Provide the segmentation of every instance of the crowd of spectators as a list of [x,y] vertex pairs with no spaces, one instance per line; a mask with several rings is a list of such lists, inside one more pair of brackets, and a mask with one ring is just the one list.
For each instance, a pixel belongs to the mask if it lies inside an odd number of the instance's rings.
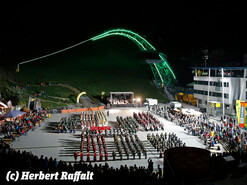
[[[17,171],[21,172],[26,171],[37,173],[41,171],[45,173],[53,173],[58,172],[60,173],[65,171],[69,173],[72,173],[76,171],[82,171],[82,173],[86,173],[88,171],[93,172],[93,181],[80,181],[76,184],[141,184],[181,184],[185,183],[176,180],[168,181],[166,177],[166,171],[162,172],[162,169],[158,166],[158,171],[153,171],[154,166],[152,160],[150,159],[147,160],[147,165],[137,167],[134,163],[133,166],[122,165],[118,168],[109,167],[108,163],[102,164],[93,164],[90,162],[79,161],[74,163],[70,162],[59,161],[55,158],[50,157],[50,158],[43,156],[39,157],[29,152],[24,151],[20,152],[19,150],[11,149],[9,145],[5,143],[1,142],[0,145],[0,184],[10,184],[6,182],[6,175],[8,171]],[[229,164],[223,159],[231,154],[236,160],[237,165],[239,158],[239,153],[224,153],[221,155],[213,155],[210,162],[211,166],[212,176],[210,181],[225,178],[231,173],[234,175],[244,175],[246,172],[246,168],[237,168]],[[45,181],[41,180],[33,181],[22,181],[18,180],[17,184],[61,184],[59,185],[67,184],[71,184],[73,181],[63,181],[59,180],[55,181]],[[194,183],[192,178],[189,184]]]
[[[41,171],[47,173],[61,172],[63,171],[70,172],[81,171],[85,173],[89,171],[94,173],[93,181],[82,181],[78,184],[99,184],[97,183],[104,184],[104,183],[111,184],[131,184],[129,183],[138,184],[160,184],[164,181],[161,178],[162,175],[161,170],[158,166],[158,172],[149,171],[151,169],[144,166],[137,167],[134,163],[133,166],[122,165],[118,168],[109,167],[108,163],[103,164],[105,165],[95,163],[95,164],[90,163],[92,162],[87,163],[80,161],[74,163],[61,161],[57,161],[57,159],[52,157],[48,158],[43,156],[39,157],[29,152],[24,151],[22,152],[11,149],[9,145],[4,143],[0,143],[0,171],[1,169],[0,178],[1,181],[5,181],[7,172],[10,170],[13,171],[27,171],[39,173],[37,172]],[[35,180],[35,184],[53,183],[62,184],[69,184],[73,181],[50,181],[46,182],[42,181],[36,181]],[[33,181],[26,181],[25,184],[30,182],[30,184],[34,183]]]
[[42,120],[41,116],[37,113],[27,112],[27,113],[23,115],[16,118],[5,118],[1,123],[0,132],[4,134],[4,139],[10,139],[15,140],[14,134],[21,135],[26,134],[27,131],[37,126],[40,126]]
[[179,125],[184,127],[186,131],[190,134],[190,133],[195,136],[199,136],[204,142],[207,148],[213,147],[215,144],[220,142],[227,143],[228,147],[227,146],[227,151],[238,151],[242,153],[242,154],[246,156],[247,150],[247,132],[239,127],[239,125],[235,123],[235,119],[230,116],[223,116],[219,122],[214,121],[210,121],[208,114],[204,113],[198,116],[192,115],[183,114],[182,112],[178,111],[171,112],[167,107],[165,112],[164,117],[169,120]]

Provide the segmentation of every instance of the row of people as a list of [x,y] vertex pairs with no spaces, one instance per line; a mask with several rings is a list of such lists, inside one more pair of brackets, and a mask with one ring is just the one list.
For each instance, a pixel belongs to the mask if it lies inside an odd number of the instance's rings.
[[93,129],[88,128],[84,128],[83,131],[84,132],[86,133],[84,134],[95,135],[104,135],[106,137],[111,137],[115,134],[120,135],[131,134],[131,132],[128,132],[130,131],[122,128],[117,128],[118,127],[114,128],[110,128],[109,131],[106,127],[105,130],[97,129],[91,130]]
[[[119,142],[118,135],[116,134],[113,135],[114,142],[117,148],[117,151],[119,155],[121,161],[123,158],[123,152],[120,141]],[[114,154],[116,154],[115,152]]]

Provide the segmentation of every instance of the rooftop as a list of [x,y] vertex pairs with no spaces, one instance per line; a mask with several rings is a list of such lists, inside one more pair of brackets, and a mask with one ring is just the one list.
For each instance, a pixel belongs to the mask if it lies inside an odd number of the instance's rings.
[[226,69],[238,70],[243,69],[247,69],[247,65],[246,67],[190,67],[193,69],[223,69],[221,68]]

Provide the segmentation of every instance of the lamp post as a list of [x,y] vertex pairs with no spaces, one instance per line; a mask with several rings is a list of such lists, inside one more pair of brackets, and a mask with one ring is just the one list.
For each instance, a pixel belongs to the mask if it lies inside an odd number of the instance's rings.
[[205,54],[204,55],[202,58],[203,58],[205,63],[205,67],[206,67],[206,63],[208,59],[208,50],[206,49],[201,51]]

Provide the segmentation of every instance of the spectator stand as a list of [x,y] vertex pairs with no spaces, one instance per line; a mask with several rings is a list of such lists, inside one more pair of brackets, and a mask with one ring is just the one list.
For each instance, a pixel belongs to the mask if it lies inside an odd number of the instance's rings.
[[12,110],[0,116],[5,119],[1,122],[1,130],[2,136],[1,138],[3,142],[8,143],[12,142],[13,141],[18,137],[22,135],[26,135],[27,131],[36,129],[35,128],[35,127],[40,126],[41,123],[44,118],[37,112],[23,112],[15,110]]
[[209,118],[209,116],[205,113],[198,115],[187,114],[187,112],[177,111],[173,112],[167,107],[165,107],[166,112],[164,116],[165,119],[169,120],[170,117],[173,117],[174,122],[187,130],[189,134],[199,137],[205,144],[207,149],[211,151],[211,155],[218,155],[225,151],[230,152],[245,152],[246,145],[247,141],[247,135],[246,131],[240,128],[238,124],[235,124],[235,120],[230,116],[224,116],[219,123]]

